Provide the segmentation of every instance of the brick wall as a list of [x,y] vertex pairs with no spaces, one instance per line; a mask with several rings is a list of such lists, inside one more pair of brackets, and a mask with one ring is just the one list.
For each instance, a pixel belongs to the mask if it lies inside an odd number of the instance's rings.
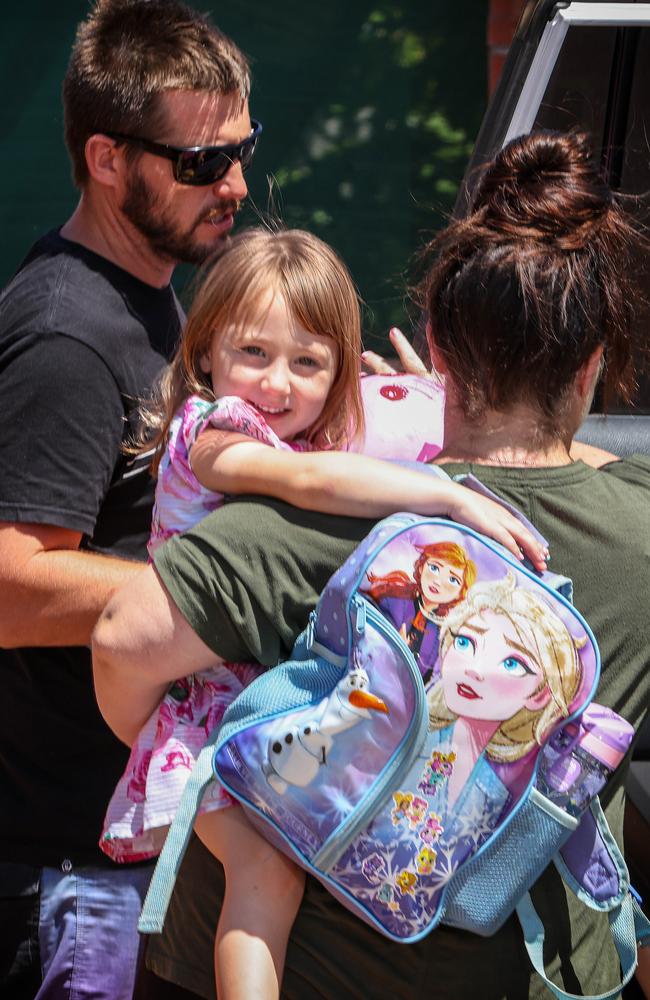
[[506,55],[524,5],[525,0],[490,0],[489,8],[487,34],[488,54],[488,94],[492,93],[499,79]]

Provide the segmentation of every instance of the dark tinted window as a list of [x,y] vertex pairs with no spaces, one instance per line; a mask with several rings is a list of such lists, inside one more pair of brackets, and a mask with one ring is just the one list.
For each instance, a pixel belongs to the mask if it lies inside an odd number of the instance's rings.
[[[647,225],[650,187],[650,114],[648,110],[648,98],[650,83],[650,28],[587,27],[572,25],[569,29],[544,95],[534,127],[565,130],[572,127],[584,129],[592,136],[594,147],[613,188],[624,195],[631,195],[628,208]],[[650,310],[646,309],[638,318],[639,366],[643,372],[634,413],[650,413],[650,384],[646,354],[650,340]],[[650,274],[646,260],[640,254],[637,272],[643,276],[646,293],[650,299]],[[609,412],[628,412],[630,408],[620,403],[608,406]],[[602,402],[596,397],[594,409],[599,410]]]
[[605,27],[582,27],[570,26],[537,115],[534,127],[565,130],[576,126],[585,130],[599,142],[602,136],[609,95],[609,81],[616,40],[616,29]]

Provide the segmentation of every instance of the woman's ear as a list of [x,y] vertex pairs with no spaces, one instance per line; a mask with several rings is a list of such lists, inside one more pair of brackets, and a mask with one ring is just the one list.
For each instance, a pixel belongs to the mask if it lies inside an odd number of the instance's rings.
[[434,340],[432,326],[429,319],[426,325],[426,336],[433,370],[443,377],[447,372],[447,367],[445,361]]
[[587,360],[578,371],[576,378],[576,387],[580,395],[583,399],[587,399],[591,402],[604,365],[604,347],[601,345],[595,349]]

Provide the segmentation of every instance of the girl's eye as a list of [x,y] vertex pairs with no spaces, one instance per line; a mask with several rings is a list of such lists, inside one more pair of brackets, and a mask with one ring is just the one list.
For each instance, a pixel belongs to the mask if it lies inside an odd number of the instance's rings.
[[457,587],[461,586],[461,579],[453,574],[449,574],[449,582],[453,585]]
[[474,640],[470,637],[465,635],[458,634],[454,636],[453,646],[456,650],[463,653],[474,653],[476,648]]
[[254,345],[245,345],[240,348],[241,351],[252,356],[261,357],[265,355],[263,349],[258,346]]
[[439,568],[437,564],[433,563],[429,563],[428,566],[429,571],[433,574],[438,574],[439,572]]
[[304,356],[296,359],[296,363],[299,365],[309,367],[319,367],[318,362],[313,358],[308,356]]
[[522,661],[515,657],[508,657],[502,661],[503,668],[512,676],[522,677],[528,674],[533,674],[534,672]]

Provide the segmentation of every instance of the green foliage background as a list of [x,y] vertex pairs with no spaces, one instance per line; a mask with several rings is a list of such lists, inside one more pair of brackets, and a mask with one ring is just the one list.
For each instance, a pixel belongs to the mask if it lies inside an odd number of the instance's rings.
[[[210,11],[216,23],[236,40],[251,59],[254,79],[251,110],[266,126],[249,180],[252,198],[242,221],[249,223],[270,212],[288,225],[307,227],[333,244],[347,260],[367,306],[365,324],[367,346],[379,347],[390,324],[403,322],[405,275],[413,252],[451,209],[486,104],[486,0],[403,0],[331,0],[323,5],[292,0],[244,0],[224,6],[196,1],[195,6]],[[28,6],[13,5],[5,15],[0,45],[0,80],[4,100],[0,108],[0,216],[3,238],[0,248],[0,283],[6,281],[34,239],[43,231],[64,221],[76,202],[63,142],[60,86],[76,24],[89,8],[84,0],[35,0]],[[179,288],[187,282],[189,270],[181,267],[174,278]]]

